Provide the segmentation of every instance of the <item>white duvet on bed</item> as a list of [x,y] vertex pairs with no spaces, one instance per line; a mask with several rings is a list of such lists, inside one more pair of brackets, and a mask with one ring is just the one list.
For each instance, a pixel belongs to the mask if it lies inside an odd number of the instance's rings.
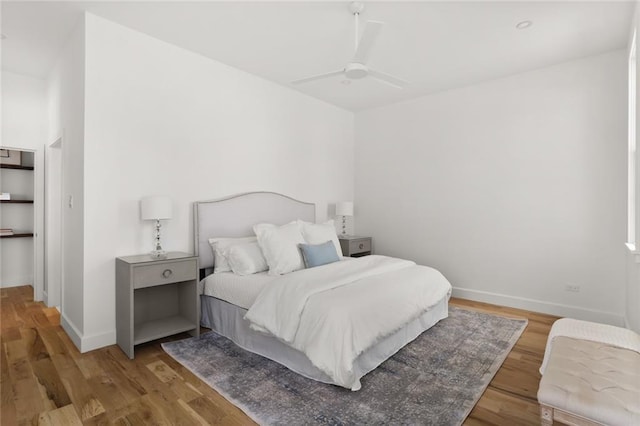
[[265,286],[278,277],[269,275],[265,272],[258,273],[244,276],[235,274],[232,272],[212,273],[199,282],[199,294],[214,297],[228,302],[245,309],[249,309]]
[[451,286],[441,273],[434,269],[417,265],[413,262],[384,256],[372,255],[345,262],[338,262],[282,276],[265,286],[245,316],[252,328],[275,336],[289,345],[303,352],[317,368],[329,375],[337,384],[353,390],[360,390],[360,382],[353,372],[353,361],[364,351],[424,313],[444,298],[450,296]]

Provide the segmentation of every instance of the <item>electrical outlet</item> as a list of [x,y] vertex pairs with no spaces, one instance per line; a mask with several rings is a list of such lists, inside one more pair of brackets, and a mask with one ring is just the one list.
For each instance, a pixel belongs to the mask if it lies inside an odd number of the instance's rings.
[[573,292],[576,293],[580,292],[580,287],[579,285],[571,284],[566,284],[565,287],[565,291],[569,292]]

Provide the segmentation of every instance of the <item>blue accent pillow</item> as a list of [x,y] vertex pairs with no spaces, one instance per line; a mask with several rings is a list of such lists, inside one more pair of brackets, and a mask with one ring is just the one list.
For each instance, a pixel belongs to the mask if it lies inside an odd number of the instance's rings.
[[309,244],[299,244],[298,246],[300,249],[304,262],[306,268],[311,268],[335,262],[340,260],[336,250],[335,245],[331,240],[324,243],[315,245]]

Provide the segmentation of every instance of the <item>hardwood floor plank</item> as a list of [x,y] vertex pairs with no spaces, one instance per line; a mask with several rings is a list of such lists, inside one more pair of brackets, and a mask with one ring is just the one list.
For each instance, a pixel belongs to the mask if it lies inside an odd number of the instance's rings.
[[5,343],[4,347],[6,354],[8,364],[9,374],[13,382],[26,379],[33,377],[33,370],[28,358],[27,348],[25,343],[22,339]]
[[22,337],[20,333],[20,329],[17,327],[8,327],[10,328],[3,329],[2,333],[1,338],[2,343],[13,341],[20,340]]
[[470,415],[471,418],[479,418],[492,424],[503,425],[526,425],[539,424],[539,408],[536,402],[519,398],[507,393],[501,392],[489,387]]
[[89,379],[88,382],[91,388],[95,393],[97,397],[101,402],[106,412],[115,411],[129,404],[131,400],[137,399],[141,394],[136,393],[135,396],[127,397],[125,396],[112,376],[105,373],[100,376],[95,376]]
[[188,405],[210,424],[219,424],[226,415],[224,411],[217,405],[209,399],[205,397],[200,397],[188,402]]
[[91,352],[85,356],[79,356],[74,359],[75,363],[86,379],[90,379],[90,378],[103,375],[104,374],[103,365],[99,362],[97,354],[95,352]]
[[181,400],[188,402],[203,395],[195,388],[187,384],[179,374],[178,374],[165,363],[161,360],[158,360],[146,365],[149,370],[161,381],[169,386]]
[[180,398],[177,402],[181,409],[188,413],[190,417],[194,420],[193,421],[202,426],[206,426],[209,424],[206,419],[205,419],[201,416],[190,406],[187,403],[181,399]]
[[83,424],[78,416],[76,411],[72,405],[66,405],[66,406],[42,413],[38,416],[38,426],[57,426],[61,425],[72,426],[80,426]]
[[63,407],[69,405],[71,401],[56,369],[52,361],[37,329],[25,329],[23,333],[24,339],[28,347],[28,353],[29,359],[34,375],[46,391],[47,397],[57,407]]
[[47,405],[44,404],[38,381],[33,377],[19,380],[13,382],[12,387],[14,402],[16,410],[16,418],[18,422],[30,421],[40,413],[49,409]]
[[[37,423],[45,425],[115,425],[172,424],[251,425],[256,424],[236,407],[161,349],[160,342],[187,338],[185,333],[136,347],[136,359],[130,360],[116,345],[81,354],[60,326],[60,316],[57,310],[33,301],[33,289],[28,286],[0,289],[0,370],[0,422],[4,425],[29,425]],[[539,425],[539,408],[536,398],[540,377],[538,370],[541,363],[550,327],[558,317],[527,311],[453,298],[451,305],[507,317],[528,319],[528,326],[466,420],[464,425]]]
[[17,424],[17,414],[14,399],[14,391],[9,373],[8,362],[3,345],[0,349],[0,424],[5,425]]
[[[148,393],[144,386],[129,376],[128,371],[120,363],[126,358],[122,356],[120,357],[116,356],[123,353],[117,348],[109,348],[103,351],[99,351],[98,354],[100,361],[103,366],[104,372],[114,384],[125,399],[130,400],[136,399]],[[114,351],[117,355],[114,356]]]

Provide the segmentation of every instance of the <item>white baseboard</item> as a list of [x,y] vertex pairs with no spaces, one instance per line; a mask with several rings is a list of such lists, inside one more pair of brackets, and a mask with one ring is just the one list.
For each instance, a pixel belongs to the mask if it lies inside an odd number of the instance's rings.
[[488,292],[477,290],[453,287],[453,296],[465,299],[505,306],[553,315],[619,326],[625,326],[626,318],[619,314],[583,308],[575,306],[554,303],[519,297]]
[[10,279],[6,279],[0,282],[0,288],[8,288],[22,286],[29,285],[33,287],[33,276],[10,277]]
[[115,344],[116,342],[116,334],[115,330],[89,336],[83,336],[74,324],[62,313],[61,316],[61,325],[72,341],[82,354],[83,353],[96,349]]
[[116,334],[115,330],[110,331],[83,337],[82,342],[82,347],[81,352],[84,353],[93,350],[112,345],[116,343]]
[[64,313],[61,313],[61,325],[63,329],[67,334],[78,349],[80,350],[82,345],[81,346],[82,339],[81,334],[75,325],[68,319]]

